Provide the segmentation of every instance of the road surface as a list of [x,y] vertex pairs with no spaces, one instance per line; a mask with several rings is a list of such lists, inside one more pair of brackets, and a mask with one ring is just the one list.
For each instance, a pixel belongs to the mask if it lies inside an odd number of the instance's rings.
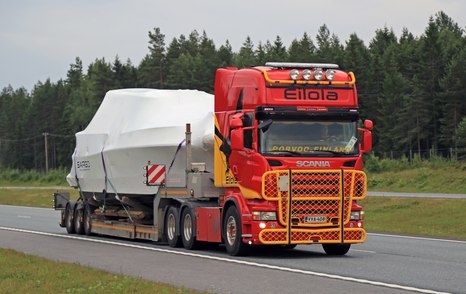
[[[422,193],[400,192],[380,192],[368,191],[366,196],[383,197],[406,197],[429,198],[435,198],[458,199],[466,199],[466,194],[460,194],[438,193]],[[14,189],[33,189],[54,190],[72,190],[72,188],[70,187],[55,186],[43,187],[21,186],[0,186],[0,189],[5,189],[9,190]]]
[[128,241],[114,238],[67,235],[64,229],[58,226],[59,213],[49,209],[9,206],[0,205],[0,248],[13,248],[20,251],[52,259],[78,263],[119,273],[127,274],[179,286],[222,293],[274,293],[278,292],[323,293],[404,293],[408,292],[435,293],[466,293],[466,241],[425,238],[376,234],[369,234],[366,244],[354,245],[346,257],[328,257],[319,246],[299,246],[293,250],[274,251],[255,249],[251,256],[238,258],[228,256],[223,248],[201,251],[188,251],[148,242]]

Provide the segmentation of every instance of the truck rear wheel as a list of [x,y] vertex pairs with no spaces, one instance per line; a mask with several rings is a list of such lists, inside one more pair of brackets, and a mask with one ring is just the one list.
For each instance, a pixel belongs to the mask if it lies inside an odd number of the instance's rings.
[[180,247],[181,245],[181,239],[179,233],[179,223],[178,209],[175,207],[171,206],[168,210],[166,215],[165,222],[165,233],[167,240],[168,243],[170,247]]
[[351,244],[322,244],[323,248],[327,255],[340,256],[345,255],[349,250],[351,246]]
[[74,210],[74,222],[75,232],[80,235],[83,235],[84,233],[84,212],[83,207],[80,207],[76,206]]
[[197,249],[199,246],[199,241],[196,240],[194,235],[195,229],[196,231],[195,224],[195,220],[193,212],[188,208],[187,208],[183,210],[181,221],[181,229],[182,227],[181,237],[183,245],[186,249],[191,250]]
[[69,204],[66,206],[65,213],[65,226],[68,234],[73,234],[75,233],[74,218],[74,205]]
[[94,212],[95,208],[88,204],[85,204],[84,211],[83,222],[83,226],[84,234],[89,235],[87,236],[92,235],[91,228],[92,230],[91,215]]
[[244,244],[242,241],[242,229],[241,222],[238,210],[234,205],[228,208],[225,216],[224,227],[225,244],[226,250],[230,255],[235,256],[239,256],[248,254],[249,249],[248,245]]

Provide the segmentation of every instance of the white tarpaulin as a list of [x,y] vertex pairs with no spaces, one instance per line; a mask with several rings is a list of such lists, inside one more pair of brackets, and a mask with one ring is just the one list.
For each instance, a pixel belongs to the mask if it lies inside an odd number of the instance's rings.
[[[185,137],[185,129],[186,123],[191,123],[193,158],[193,162],[205,162],[208,170],[213,171],[214,104],[214,96],[205,92],[193,90],[123,89],[108,91],[101,105],[86,129],[76,134],[76,149],[73,158],[73,166],[67,179],[71,186],[77,186],[76,175],[78,175],[79,183],[83,191],[100,192],[104,189],[110,192],[138,194],[153,194],[157,192],[157,187],[148,187],[143,184],[143,167],[149,162],[169,166],[174,162],[172,167],[167,173],[166,186],[185,186],[186,157],[184,147],[179,153],[175,153]],[[109,180],[110,186],[105,180],[105,174]]]

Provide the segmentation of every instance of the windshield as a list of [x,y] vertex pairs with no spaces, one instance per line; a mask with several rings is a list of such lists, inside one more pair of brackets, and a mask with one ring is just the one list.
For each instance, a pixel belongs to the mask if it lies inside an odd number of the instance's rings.
[[260,122],[265,127],[259,128],[260,146],[260,152],[265,155],[272,156],[344,156],[350,155],[354,156],[358,153],[356,136],[357,126],[355,121],[305,121],[269,120]]

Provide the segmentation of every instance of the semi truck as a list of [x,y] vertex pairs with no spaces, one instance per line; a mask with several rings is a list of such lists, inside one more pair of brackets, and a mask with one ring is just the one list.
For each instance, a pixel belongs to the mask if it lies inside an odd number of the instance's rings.
[[121,89],[109,91],[86,129],[76,134],[76,148],[72,156],[73,164],[66,181],[80,192],[78,200],[71,200],[68,193],[54,193],[54,208],[61,211],[60,225],[70,234],[95,234],[168,243],[172,247],[184,247],[190,251],[208,244],[223,244],[229,255],[246,255],[253,246],[292,248],[300,244],[320,244],[328,255],[345,255],[353,244],[365,242],[364,213],[358,201],[364,199],[367,189],[367,175],[362,171],[363,155],[372,149],[372,121],[360,119],[355,74],[341,70],[337,64],[269,62],[262,66],[238,69],[232,67],[217,69],[213,95],[194,90]]

